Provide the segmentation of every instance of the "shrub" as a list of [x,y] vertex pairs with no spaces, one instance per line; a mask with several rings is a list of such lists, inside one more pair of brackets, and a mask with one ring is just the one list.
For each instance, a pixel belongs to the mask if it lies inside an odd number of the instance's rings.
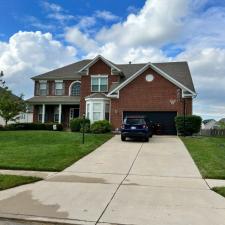
[[[85,123],[84,126],[84,131],[85,133],[89,133],[90,131],[90,123]],[[83,132],[83,127],[81,123],[81,127],[80,132]]]
[[[40,123],[17,123],[13,124],[10,124],[4,127],[4,130],[53,130],[53,127],[54,123],[42,123],[44,124]],[[63,129],[63,128],[62,124],[56,124],[57,128],[58,131],[62,131]]]
[[190,136],[195,133],[197,133],[199,132],[201,127],[202,119],[200,116],[193,115],[189,116],[185,116],[185,133],[184,130],[184,119],[183,115],[181,116],[177,116],[175,119],[176,127],[179,135],[185,135]]
[[[70,121],[70,128],[72,132],[76,132],[81,130],[83,121],[83,118],[78,118],[80,117],[73,119]],[[84,120],[85,126],[87,129],[89,125],[90,127],[90,120],[86,118]]]
[[90,129],[92,133],[106,133],[111,131],[112,127],[110,123],[108,122],[110,121],[104,120],[99,120],[101,121],[97,121],[92,124]]

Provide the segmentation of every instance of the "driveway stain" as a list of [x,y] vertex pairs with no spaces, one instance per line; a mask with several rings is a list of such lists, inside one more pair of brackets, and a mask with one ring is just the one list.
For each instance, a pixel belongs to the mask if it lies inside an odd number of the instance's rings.
[[105,179],[101,178],[89,177],[85,177],[74,175],[62,175],[58,176],[52,177],[46,181],[55,182],[66,182],[83,183],[93,183],[108,184]]
[[39,201],[35,199],[33,199],[32,195],[32,191],[23,191],[14,196],[8,198],[1,201],[0,208],[0,212],[5,213],[19,214],[34,215],[41,215],[44,217],[66,218],[70,215],[66,212],[59,212],[60,206],[57,204],[45,205]]

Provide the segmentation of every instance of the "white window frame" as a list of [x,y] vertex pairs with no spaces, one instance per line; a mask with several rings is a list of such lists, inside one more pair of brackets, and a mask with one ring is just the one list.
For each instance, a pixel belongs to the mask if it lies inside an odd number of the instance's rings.
[[[39,95],[42,96],[46,96],[47,94],[47,90],[48,86],[47,88],[48,84],[47,86],[47,80],[40,80],[39,83]],[[45,87],[43,90],[41,87],[44,83]],[[43,94],[40,92],[45,91],[45,93]]]
[[[85,114],[88,119],[88,116],[91,122],[92,123],[98,120],[94,120],[94,104],[97,103],[101,104],[101,109],[100,116],[99,120],[103,120],[107,118],[105,118],[106,110],[105,112],[106,106],[106,104],[109,104],[109,122],[110,120],[110,109],[111,107],[110,100],[106,98],[95,98],[91,99],[93,98],[87,99],[89,98],[85,99],[86,101],[86,107]],[[89,110],[88,112],[88,108],[89,106]]]
[[[108,75],[91,75],[91,92],[104,92],[102,93],[107,92],[108,92],[109,85],[108,82],[109,82],[108,79]],[[105,91],[101,91],[100,89],[101,83],[101,78],[107,78],[107,89]],[[98,78],[98,90],[97,91],[93,91],[92,88],[92,78]]]
[[[55,80],[55,91],[54,89],[55,93],[55,96],[61,96],[65,94],[63,92],[64,88],[64,84],[63,80]],[[57,89],[56,87],[58,82],[59,83],[62,85],[62,89]],[[62,91],[61,94],[57,94],[57,90],[61,90]]]
[[[69,89],[69,96],[78,96],[78,95],[74,95],[70,94],[72,93],[72,88],[75,83],[80,83],[80,92],[81,90],[81,81],[75,81],[71,83]],[[79,96],[80,96],[81,95],[79,95]]]

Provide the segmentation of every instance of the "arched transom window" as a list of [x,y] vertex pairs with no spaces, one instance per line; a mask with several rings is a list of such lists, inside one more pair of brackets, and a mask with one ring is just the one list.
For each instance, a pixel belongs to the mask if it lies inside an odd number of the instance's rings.
[[71,96],[79,96],[80,94],[80,86],[81,86],[80,82],[76,82],[72,84],[71,91]]

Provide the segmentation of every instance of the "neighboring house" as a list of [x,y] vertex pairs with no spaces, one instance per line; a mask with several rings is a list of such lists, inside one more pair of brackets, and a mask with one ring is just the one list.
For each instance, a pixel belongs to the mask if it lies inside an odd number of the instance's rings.
[[202,123],[201,129],[205,130],[210,129],[215,129],[219,127],[218,122],[216,120],[212,119],[207,119],[209,120],[203,120]]
[[34,106],[33,122],[51,122],[62,123],[66,126],[69,126],[69,121],[74,118],[85,114],[92,122],[105,119],[110,121],[114,129],[119,129],[122,123],[123,119],[126,115],[141,114],[149,117],[155,123],[160,123],[163,134],[176,134],[174,119],[177,114],[182,115],[185,108],[185,114],[192,115],[192,99],[196,94],[187,62],[150,63],[130,64],[115,64],[100,55],[91,60],[83,60],[55,70],[33,77],[35,85],[33,97],[27,101]]
[[[22,112],[17,115],[13,120],[9,121],[8,120],[8,124],[19,123],[29,123],[33,122],[33,115],[32,108],[34,107],[30,107],[30,106],[28,107],[26,112]],[[0,125],[5,125],[5,121],[1,116],[0,119]],[[0,87],[0,97],[1,95],[2,90],[3,92],[3,88]],[[16,98],[17,98],[19,97],[13,94],[12,95]]]

